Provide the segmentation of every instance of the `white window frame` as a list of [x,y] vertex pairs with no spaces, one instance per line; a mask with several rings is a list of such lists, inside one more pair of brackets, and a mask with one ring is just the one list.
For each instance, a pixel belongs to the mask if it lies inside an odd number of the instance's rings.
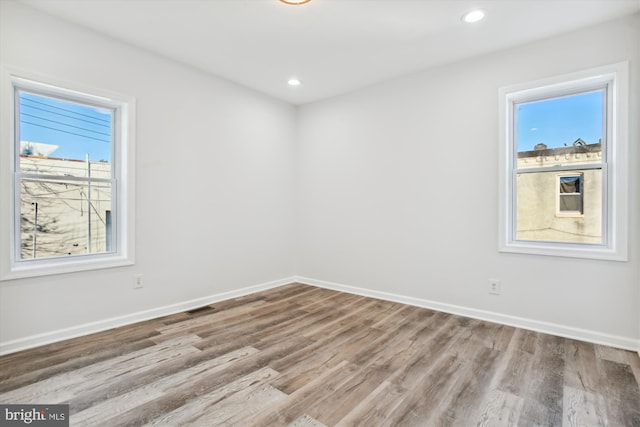
[[[129,96],[61,81],[26,72],[3,67],[1,71],[0,112],[2,119],[0,126],[0,172],[0,281],[31,277],[123,266],[134,264],[135,182],[135,152],[134,148],[135,126],[135,98]],[[19,153],[16,128],[19,124],[16,105],[16,95],[17,89],[91,105],[105,107],[114,110],[113,153],[112,163],[114,183],[113,194],[113,209],[116,213],[114,231],[115,244],[112,252],[34,259],[21,259],[19,249],[20,206],[18,202],[20,194],[18,163],[16,157]]]
[[[628,144],[628,61],[551,78],[499,88],[499,251],[527,254],[624,261],[628,261]],[[584,92],[603,87],[607,87],[604,146],[602,170],[603,176],[603,244],[536,241],[516,240],[516,189],[514,175],[516,164],[514,105],[518,103],[551,98]],[[584,165],[573,168],[584,169]]]

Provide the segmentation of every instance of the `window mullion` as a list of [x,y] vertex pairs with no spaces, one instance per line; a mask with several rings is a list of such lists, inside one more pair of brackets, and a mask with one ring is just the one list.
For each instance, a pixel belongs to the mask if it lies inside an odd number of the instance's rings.
[[26,173],[22,173],[18,172],[16,175],[17,179],[21,180],[23,179],[36,180],[49,181],[72,182],[88,182],[97,183],[104,182],[106,183],[111,182],[115,182],[114,178],[83,177],[72,176],[54,175],[32,174]]
[[528,168],[514,168],[514,172],[517,174],[535,173],[546,172],[559,172],[570,171],[589,170],[604,169],[604,163],[592,163],[590,164],[573,165],[559,166],[544,167]]

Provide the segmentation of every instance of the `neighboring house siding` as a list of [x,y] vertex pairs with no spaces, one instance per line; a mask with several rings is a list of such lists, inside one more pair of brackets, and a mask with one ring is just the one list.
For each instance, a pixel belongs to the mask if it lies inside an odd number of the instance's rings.
[[[554,171],[546,172],[524,173],[517,175],[517,239],[524,240],[564,241],[588,243],[602,243],[602,172],[599,168],[566,172]],[[582,145],[552,149],[541,149],[518,153],[518,169],[534,167],[550,167],[561,165],[601,163],[601,143],[588,145]],[[558,211],[558,176],[570,173],[582,174],[582,214],[578,215],[564,214]]]
[[[53,180],[44,178],[36,180],[23,180],[21,184],[22,199],[21,208],[21,255],[23,259],[105,252],[108,250],[107,231],[110,222],[111,202],[111,184],[102,182],[92,182],[90,190],[86,182]],[[37,173],[45,175],[72,176],[86,178],[88,174],[88,163],[81,161],[21,155],[20,160],[21,170],[26,173]],[[111,178],[111,164],[106,162],[90,162],[91,178]]]

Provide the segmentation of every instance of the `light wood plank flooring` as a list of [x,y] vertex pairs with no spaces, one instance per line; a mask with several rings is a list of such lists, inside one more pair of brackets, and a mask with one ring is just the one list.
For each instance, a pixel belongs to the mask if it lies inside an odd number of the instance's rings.
[[69,403],[72,426],[227,426],[510,426],[640,426],[640,357],[635,353],[385,301],[297,284],[293,284],[170,316],[0,357],[0,403]]

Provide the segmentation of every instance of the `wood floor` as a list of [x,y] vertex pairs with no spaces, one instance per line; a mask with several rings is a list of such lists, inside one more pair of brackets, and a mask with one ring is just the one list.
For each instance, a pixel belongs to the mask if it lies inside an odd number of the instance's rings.
[[240,426],[512,426],[640,426],[640,358],[634,353],[399,304],[297,284],[226,301],[187,312],[0,357],[0,403],[69,403],[72,426],[132,426],[136,425],[197,426],[235,425]]

